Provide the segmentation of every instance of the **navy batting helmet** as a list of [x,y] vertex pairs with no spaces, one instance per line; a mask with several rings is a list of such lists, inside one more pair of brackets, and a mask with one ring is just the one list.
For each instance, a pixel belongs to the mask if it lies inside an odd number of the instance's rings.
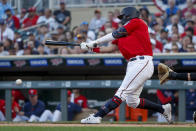
[[127,7],[123,9],[118,17],[120,19],[122,24],[124,25],[127,21],[129,21],[134,18],[139,18],[139,11],[134,7]]

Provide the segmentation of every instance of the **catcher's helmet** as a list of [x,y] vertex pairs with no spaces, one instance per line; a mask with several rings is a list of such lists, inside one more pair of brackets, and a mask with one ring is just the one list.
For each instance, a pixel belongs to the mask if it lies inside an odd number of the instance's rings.
[[128,21],[134,18],[139,18],[139,11],[134,7],[127,7],[123,9],[118,17],[121,21],[121,22],[123,25]]

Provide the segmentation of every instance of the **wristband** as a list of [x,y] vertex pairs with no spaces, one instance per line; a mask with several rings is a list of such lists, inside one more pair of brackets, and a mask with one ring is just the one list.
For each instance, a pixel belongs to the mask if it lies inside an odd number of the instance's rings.
[[96,53],[100,53],[100,48],[93,48],[92,51]]

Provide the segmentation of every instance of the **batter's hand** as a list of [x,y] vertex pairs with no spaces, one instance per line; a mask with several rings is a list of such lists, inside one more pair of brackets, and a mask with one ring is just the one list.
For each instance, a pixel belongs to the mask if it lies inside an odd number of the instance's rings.
[[97,40],[86,43],[88,47],[92,49],[93,48],[97,47],[97,41],[95,41]]
[[83,50],[88,51],[89,49],[89,47],[88,47],[86,42],[82,42],[80,45],[80,48]]

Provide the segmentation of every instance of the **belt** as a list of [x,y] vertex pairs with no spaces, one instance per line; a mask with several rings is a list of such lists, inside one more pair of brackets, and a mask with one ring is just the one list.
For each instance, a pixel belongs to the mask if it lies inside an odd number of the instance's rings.
[[145,57],[144,56],[140,56],[136,58],[136,57],[130,59],[129,61],[142,60],[144,60]]

